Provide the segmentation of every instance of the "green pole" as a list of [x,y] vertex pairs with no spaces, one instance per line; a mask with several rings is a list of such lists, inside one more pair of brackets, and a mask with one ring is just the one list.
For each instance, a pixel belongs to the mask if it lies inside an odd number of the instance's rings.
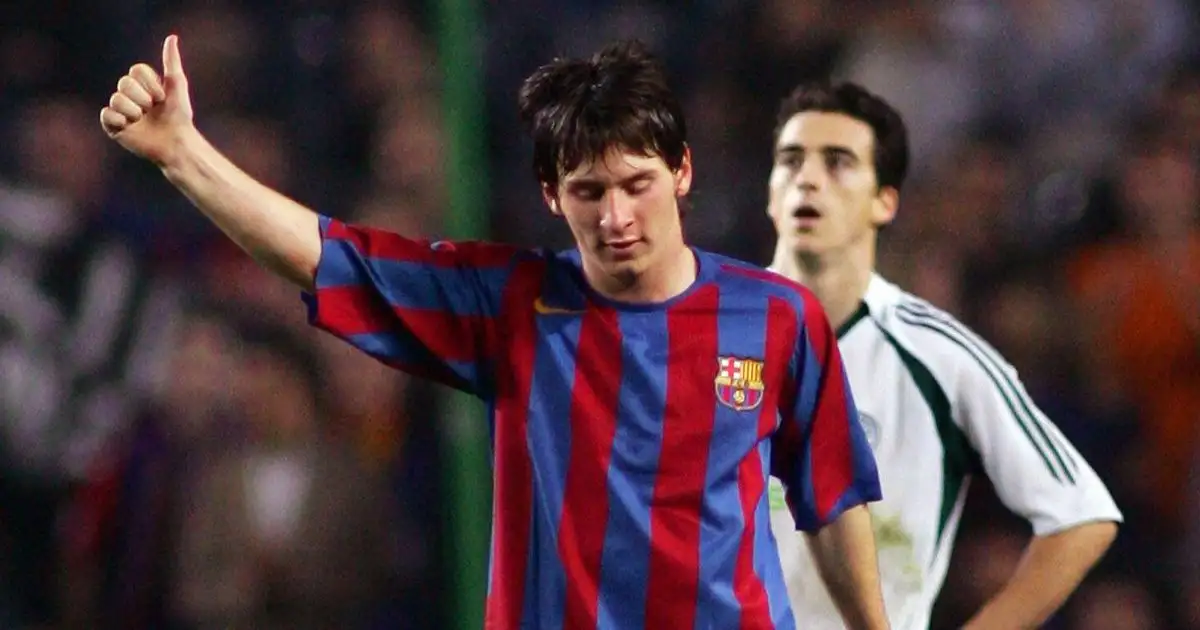
[[[475,239],[488,237],[486,165],[483,121],[485,112],[483,93],[483,24],[480,0],[438,0],[436,11],[438,54],[443,80],[443,119],[447,152],[448,236],[454,239]],[[475,398],[450,390],[443,409],[445,478],[447,486],[449,593],[447,604],[449,629],[478,630],[483,627],[483,606],[486,595],[488,546],[490,528],[491,476],[488,461],[488,433],[482,405]]]

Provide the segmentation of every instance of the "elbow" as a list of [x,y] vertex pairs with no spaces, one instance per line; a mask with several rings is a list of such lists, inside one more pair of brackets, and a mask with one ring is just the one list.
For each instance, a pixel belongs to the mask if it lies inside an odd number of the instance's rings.
[[1115,521],[1107,521],[1090,524],[1095,531],[1094,535],[1096,539],[1097,545],[1102,553],[1108,550],[1115,540],[1119,530],[1119,524]]
[[1119,530],[1119,524],[1114,521],[1096,521],[1078,525],[1059,534],[1070,547],[1076,549],[1082,558],[1090,555],[1096,562],[1106,553],[1115,540]]
[[1104,557],[1115,541],[1119,530],[1119,524],[1114,521],[1105,521],[1103,522],[1097,522],[1084,526],[1089,530],[1090,546],[1094,555],[1093,565],[1098,562]]

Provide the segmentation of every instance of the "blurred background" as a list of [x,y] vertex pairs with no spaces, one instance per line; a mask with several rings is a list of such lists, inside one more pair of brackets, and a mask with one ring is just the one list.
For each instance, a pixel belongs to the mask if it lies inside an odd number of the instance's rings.
[[[698,245],[766,265],[773,246],[765,205],[775,106],[796,81],[829,76],[857,80],[894,102],[910,124],[915,164],[897,222],[882,237],[881,272],[977,328],[1015,364],[1034,398],[1099,471],[1128,517],[1115,547],[1051,626],[1064,630],[1200,629],[1200,67],[1196,5],[1186,0],[693,0],[428,0],[424,2],[303,0],[136,0],[117,3],[6,0],[0,23],[0,224],[0,628],[479,628],[490,501],[486,426],[479,406],[385,368],[307,327],[299,295],[229,247],[152,168],[125,155],[102,135],[96,120],[117,79],[136,60],[159,64],[162,37],[179,32],[200,129],[250,173],[327,214],[411,234],[569,247],[569,233],[542,207],[514,110],[521,78],[556,54],[587,54],[614,37],[639,37],[666,60],[688,116],[697,176],[687,234]],[[985,481],[975,484],[934,627],[955,627],[1003,583],[1018,559],[1029,529],[999,506]]]

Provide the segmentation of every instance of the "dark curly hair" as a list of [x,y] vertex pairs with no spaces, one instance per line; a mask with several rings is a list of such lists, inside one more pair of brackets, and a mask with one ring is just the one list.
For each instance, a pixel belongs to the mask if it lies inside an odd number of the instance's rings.
[[849,82],[836,83],[822,82],[812,82],[799,85],[782,102],[779,109],[774,136],[776,144],[783,128],[791,118],[798,114],[810,111],[842,114],[865,123],[872,129],[874,136],[874,163],[879,186],[901,190],[909,167],[909,150],[907,129],[900,114],[886,101],[857,84]]
[[680,103],[668,85],[662,64],[637,40],[612,43],[587,59],[559,58],[539,68],[523,82],[518,95],[519,115],[533,141],[533,171],[540,184],[556,188],[561,175],[572,171],[582,163],[596,158],[615,147],[647,156],[659,155],[673,171],[681,166],[686,150],[686,125]]

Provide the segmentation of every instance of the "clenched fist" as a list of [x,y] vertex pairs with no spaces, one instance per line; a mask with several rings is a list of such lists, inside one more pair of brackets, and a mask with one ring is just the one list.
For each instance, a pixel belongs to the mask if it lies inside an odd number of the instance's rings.
[[150,65],[143,63],[136,64],[119,80],[107,106],[101,110],[100,119],[104,131],[126,149],[161,166],[168,161],[183,135],[193,129],[193,113],[178,45],[178,36],[171,35],[165,39],[163,50],[163,72],[161,77]]

